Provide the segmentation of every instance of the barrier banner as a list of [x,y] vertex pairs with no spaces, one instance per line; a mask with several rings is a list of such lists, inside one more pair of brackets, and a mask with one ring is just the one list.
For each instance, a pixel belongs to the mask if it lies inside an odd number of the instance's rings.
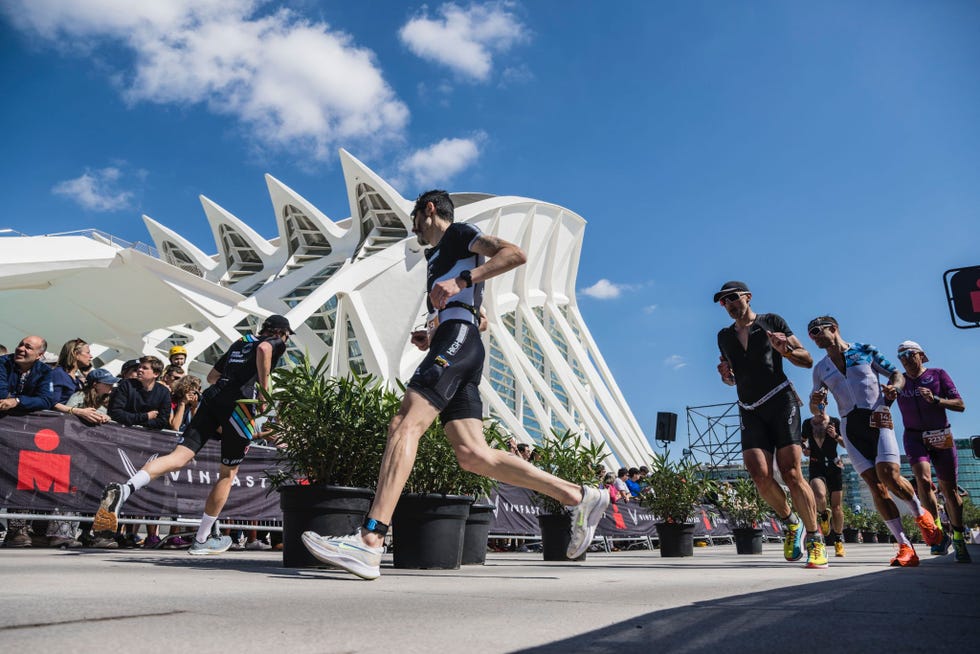
[[[494,516],[490,533],[498,535],[540,535],[540,529],[537,518],[542,509],[535,503],[533,491],[501,483],[491,499],[495,506]],[[659,521],[655,515],[637,503],[610,504],[596,530],[597,536],[617,538],[648,537],[657,538],[655,524]],[[702,505],[698,510],[695,521],[695,537],[706,537],[719,538],[731,535],[731,531],[725,519],[713,505]]]
[[[124,482],[143,466],[148,459],[171,452],[177,441],[176,433],[126,427],[113,423],[96,426],[88,425],[73,417],[54,412],[42,412],[25,416],[5,416],[0,419],[0,506],[10,511],[27,512],[56,510],[93,514],[98,507],[105,484],[111,481]],[[200,517],[205,500],[218,476],[220,461],[220,442],[208,442],[185,468],[156,479],[129,499],[123,507],[122,516]],[[224,520],[281,520],[277,493],[269,493],[270,487],[264,471],[276,467],[274,448],[252,447],[238,472],[222,516]]]

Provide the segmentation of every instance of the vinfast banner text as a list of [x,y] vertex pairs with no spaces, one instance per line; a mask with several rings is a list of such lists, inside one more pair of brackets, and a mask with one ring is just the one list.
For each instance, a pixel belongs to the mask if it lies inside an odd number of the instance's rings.
[[[26,512],[59,510],[93,514],[98,507],[105,484],[112,481],[125,482],[151,458],[171,453],[179,437],[174,433],[130,428],[115,424],[92,426],[60,413],[44,412],[25,416],[5,416],[0,419],[0,506],[12,512]],[[131,497],[123,507],[123,517],[198,517],[203,510],[205,499],[219,476],[220,443],[212,441],[182,470],[165,474]],[[252,447],[239,470],[222,515],[223,520],[282,520],[277,493],[271,492],[265,471],[276,467],[274,448]]]

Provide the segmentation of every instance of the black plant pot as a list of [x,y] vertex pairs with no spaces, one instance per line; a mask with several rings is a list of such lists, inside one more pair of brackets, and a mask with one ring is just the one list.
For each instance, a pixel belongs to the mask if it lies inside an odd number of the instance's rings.
[[465,524],[463,549],[461,561],[461,565],[484,565],[486,558],[488,538],[494,515],[494,505],[485,499],[481,501],[477,501],[469,507],[469,514]]
[[868,544],[877,542],[877,536],[876,532],[872,531],[865,531],[861,530],[862,542]]
[[[569,561],[567,550],[571,540],[571,515],[564,513],[559,514],[538,514],[538,520],[541,532],[543,561]],[[587,553],[583,553],[576,561],[584,561]]]
[[890,532],[877,532],[877,543],[887,543],[896,542],[893,536],[891,536]]
[[283,566],[293,568],[317,567],[326,565],[313,557],[302,542],[301,536],[304,531],[313,531],[321,535],[341,536],[353,533],[362,523],[373,501],[374,491],[370,489],[321,485],[298,485],[279,487],[280,505],[283,512]]
[[693,538],[695,525],[688,523],[656,523],[659,540],[661,557],[684,557],[693,556]]
[[737,528],[733,529],[733,535],[736,547],[737,554],[761,554],[763,551],[763,530],[760,528],[750,528]]
[[458,569],[461,564],[466,521],[474,498],[470,496],[431,494],[402,494],[393,515],[392,526],[394,554],[393,559],[395,568],[408,569]]
[[859,532],[857,529],[849,528],[844,528],[842,532],[843,539],[845,543],[859,543],[858,536]]

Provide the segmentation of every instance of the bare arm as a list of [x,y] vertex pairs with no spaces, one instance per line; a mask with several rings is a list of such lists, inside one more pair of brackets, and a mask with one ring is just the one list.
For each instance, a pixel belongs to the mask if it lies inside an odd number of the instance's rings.
[[218,369],[212,368],[207,375],[206,379],[209,385],[213,385],[221,378],[222,374]]
[[808,369],[812,367],[813,363],[812,357],[795,335],[788,336],[781,332],[767,332],[772,347],[795,366]]
[[890,401],[895,400],[903,388],[905,383],[904,375],[900,372],[896,371],[891,373],[888,384],[882,387],[883,395]]

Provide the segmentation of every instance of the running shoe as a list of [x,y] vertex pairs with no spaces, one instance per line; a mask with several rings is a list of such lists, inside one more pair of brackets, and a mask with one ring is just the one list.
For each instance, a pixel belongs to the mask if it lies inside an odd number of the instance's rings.
[[808,558],[807,559],[806,568],[828,568],[828,558],[827,560],[825,543],[812,537],[806,544]]
[[110,483],[105,488],[103,492],[101,502],[97,512],[94,517],[92,529],[95,532],[102,532],[106,531],[115,533],[117,529],[119,508],[121,504],[122,490],[120,484],[116,483]]
[[[170,536],[163,541],[160,546],[161,549],[185,549],[191,546],[192,543],[178,535],[174,536]],[[215,537],[211,536],[209,541]]]
[[583,500],[577,505],[569,508],[571,515],[571,537],[566,553],[566,557],[571,560],[577,559],[585,552],[592,541],[598,524],[605,512],[610,500],[609,492],[603,492],[593,486],[582,486],[583,492]]
[[930,546],[939,544],[943,538],[943,532],[936,524],[933,517],[929,511],[924,511],[921,515],[916,518],[915,521],[919,528],[924,542]]
[[900,567],[916,567],[919,563],[919,558],[915,552],[911,545],[904,544],[900,544],[898,552],[895,558],[892,559],[890,565]]
[[952,538],[946,533],[942,531],[942,540],[937,544],[931,546],[930,551],[930,555],[940,556],[944,556],[948,554],[950,546],[952,545]]
[[143,549],[151,549],[159,547],[163,540],[157,535],[150,535],[145,538],[142,545]]
[[796,524],[787,524],[784,528],[784,556],[787,561],[798,561],[805,555],[804,543],[807,533],[805,528],[799,520]]
[[371,547],[365,544],[358,530],[348,536],[338,537],[323,537],[311,531],[307,531],[302,534],[302,540],[308,551],[320,561],[345,570],[365,580],[372,580],[380,577],[380,567],[381,557],[384,551],[384,547]]
[[967,549],[965,539],[953,539],[952,544],[953,544],[955,560],[959,563],[971,563],[972,559]]
[[188,554],[193,555],[214,555],[219,554],[228,550],[232,543],[232,539],[228,536],[221,536],[217,537],[211,536],[203,543],[194,539],[188,550]]
[[245,550],[252,550],[261,551],[272,550],[272,545],[263,540],[258,539],[253,541],[247,542],[244,547]]
[[104,531],[95,533],[88,547],[103,549],[118,549],[119,546],[117,541],[113,532]]
[[837,541],[835,544],[835,557],[845,557],[845,549],[843,541]]
[[819,516],[819,527],[824,536],[829,535],[830,531],[831,509],[825,509]]

